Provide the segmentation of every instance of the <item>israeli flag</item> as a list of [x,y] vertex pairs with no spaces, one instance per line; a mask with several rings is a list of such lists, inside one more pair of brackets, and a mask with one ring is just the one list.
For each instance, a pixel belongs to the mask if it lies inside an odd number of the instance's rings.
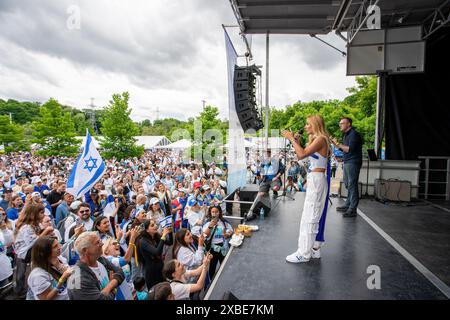
[[171,226],[172,224],[172,216],[170,215],[160,220],[159,224],[161,228],[165,228]]
[[67,192],[73,194],[76,199],[88,192],[102,176],[105,170],[105,165],[99,153],[95,147],[88,131],[87,130],[86,142],[83,150],[76,162],[71,172],[67,185]]
[[111,217],[115,210],[115,200],[112,194],[109,192],[106,200],[106,204],[103,210],[103,215],[107,217]]

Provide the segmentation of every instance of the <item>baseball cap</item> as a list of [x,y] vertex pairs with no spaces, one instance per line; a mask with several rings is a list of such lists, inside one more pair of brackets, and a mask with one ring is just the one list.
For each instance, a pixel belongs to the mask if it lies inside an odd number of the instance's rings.
[[150,203],[150,205],[153,205],[160,202],[160,200],[158,198],[154,197],[155,198],[151,198]]
[[189,193],[189,190],[185,188],[181,188],[177,189],[179,191],[177,192],[182,192],[186,194]]
[[96,189],[91,189],[90,192],[92,194],[98,194],[98,190]]
[[72,210],[77,210],[79,206],[82,202],[77,200],[77,201],[72,202],[72,205],[71,203],[70,207]]
[[197,181],[197,182],[194,183],[193,186],[194,189],[201,188],[201,183]]
[[35,183],[37,183],[42,182],[41,178],[37,178],[36,180],[35,178]]
[[210,186],[206,184],[205,185],[204,184],[202,188],[205,190],[209,190],[210,188]]
[[188,205],[188,206],[192,207],[192,206],[196,205],[199,201],[195,198],[194,197],[190,199],[189,198]]
[[38,192],[34,192],[30,195],[33,197],[41,197],[41,194]]
[[13,192],[12,188],[5,188],[5,189],[4,193],[9,192]]

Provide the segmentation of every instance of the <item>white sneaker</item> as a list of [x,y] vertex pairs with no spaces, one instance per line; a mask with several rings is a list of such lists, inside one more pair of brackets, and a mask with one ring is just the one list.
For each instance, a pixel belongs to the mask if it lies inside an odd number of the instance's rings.
[[302,256],[297,254],[297,252],[294,253],[286,257],[286,261],[292,263],[302,263],[307,262],[310,260]]
[[311,257],[313,258],[317,258],[315,259],[321,258],[320,248],[316,249],[313,248],[312,250],[312,254]]

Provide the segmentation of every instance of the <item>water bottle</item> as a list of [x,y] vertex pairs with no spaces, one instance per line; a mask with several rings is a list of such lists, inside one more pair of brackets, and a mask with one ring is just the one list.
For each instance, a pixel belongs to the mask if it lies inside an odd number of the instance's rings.
[[264,209],[263,206],[260,210],[260,220],[264,220]]

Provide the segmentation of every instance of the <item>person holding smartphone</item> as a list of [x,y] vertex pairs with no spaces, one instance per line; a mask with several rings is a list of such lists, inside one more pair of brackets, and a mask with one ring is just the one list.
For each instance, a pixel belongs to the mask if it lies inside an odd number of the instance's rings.
[[173,240],[171,236],[172,232],[172,227],[167,227],[163,229],[162,234],[159,234],[158,229],[158,224],[153,220],[146,220],[142,225],[142,230],[137,237],[135,242],[137,253],[137,261],[135,261],[138,266],[142,264],[144,277],[146,281],[147,288],[151,288],[156,284],[163,281],[162,275],[163,261],[163,253],[164,245],[173,245]]
[[210,206],[206,218],[207,219],[203,227],[203,232],[205,236],[207,245],[206,248],[212,255],[212,259],[209,268],[209,275],[212,281],[216,271],[217,264],[222,262],[228,251],[229,247],[228,243],[234,231],[232,226],[223,216],[221,206]]

